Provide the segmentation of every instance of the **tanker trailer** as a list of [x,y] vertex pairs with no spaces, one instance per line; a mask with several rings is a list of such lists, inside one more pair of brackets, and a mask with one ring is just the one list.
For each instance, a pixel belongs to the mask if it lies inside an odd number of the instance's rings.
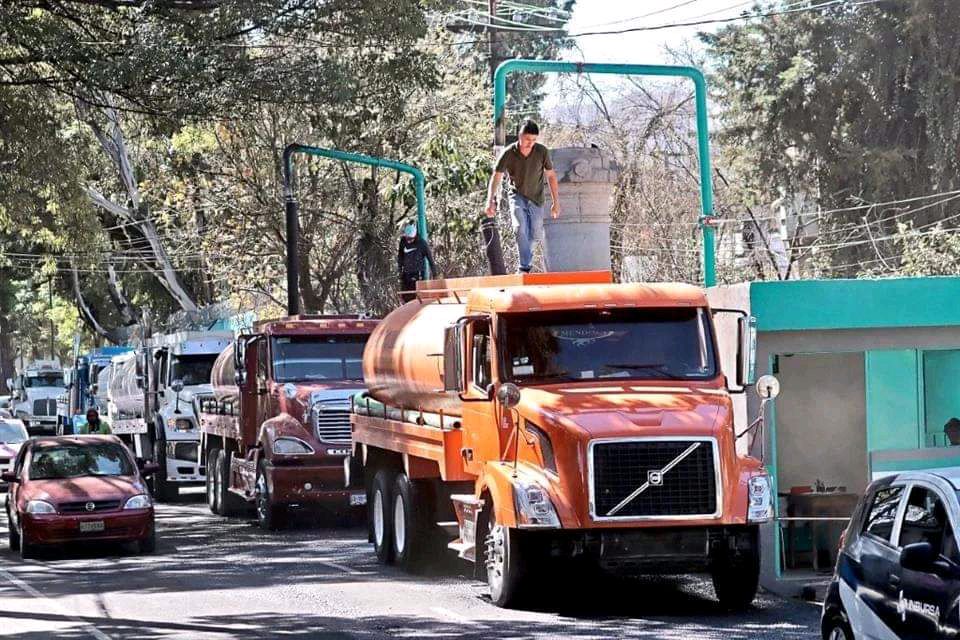
[[736,386],[729,387],[719,366],[712,312],[702,289],[680,284],[612,284],[609,272],[533,274],[423,282],[415,300],[389,314],[372,334],[364,353],[364,376],[369,391],[355,396],[352,407],[354,455],[363,470],[374,550],[380,562],[416,569],[436,550],[435,541],[449,528],[458,536],[447,545],[485,575],[494,604],[514,607],[530,591],[526,581],[543,576],[544,566],[575,560],[625,574],[711,573],[717,598],[730,609],[747,607],[756,593],[759,571],[758,526],[772,517],[770,480],[760,460],[736,453],[731,394],[744,391],[750,369],[750,320],[743,315]]

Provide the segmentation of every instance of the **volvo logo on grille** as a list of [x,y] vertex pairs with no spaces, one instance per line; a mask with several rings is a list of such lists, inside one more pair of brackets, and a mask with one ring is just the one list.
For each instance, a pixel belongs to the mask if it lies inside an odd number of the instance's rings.
[[663,482],[663,472],[659,470],[649,470],[647,476],[648,485],[656,487],[662,486]]
[[86,502],[85,507],[86,511],[91,512],[95,510],[96,506],[94,502]]

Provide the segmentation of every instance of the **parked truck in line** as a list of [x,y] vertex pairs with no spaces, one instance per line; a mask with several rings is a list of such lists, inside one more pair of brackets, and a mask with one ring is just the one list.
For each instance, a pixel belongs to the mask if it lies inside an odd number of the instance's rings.
[[240,335],[218,358],[212,373],[212,393],[195,397],[202,425],[201,465],[207,466],[207,495],[210,511],[222,515],[239,515],[252,503],[261,527],[270,530],[282,527],[289,509],[296,507],[324,507],[342,512],[364,505],[366,496],[363,490],[347,490],[344,481],[344,463],[350,453],[349,399],[363,388],[361,364],[363,348],[377,321],[355,316],[297,316],[260,322],[250,334]]
[[219,355],[232,343],[234,333],[221,331],[183,331],[167,334],[157,334],[135,352],[118,356],[113,359],[107,406],[107,417],[111,431],[126,441],[137,457],[153,460],[161,469],[151,477],[155,499],[167,502],[176,498],[181,487],[205,483],[206,471],[199,452],[200,438],[199,420],[194,410],[194,396],[211,392],[210,379],[214,363]]
[[[128,346],[111,346],[94,349],[85,354],[75,356],[72,365],[64,370],[65,378],[65,388],[57,400],[57,433],[61,435],[74,433],[77,427],[85,422],[86,411],[91,408],[105,409],[109,375],[105,375],[103,381],[107,386],[99,383],[102,369],[110,367],[112,359],[117,356],[132,352],[133,348]],[[100,401],[97,400],[97,392],[100,392]]]
[[360,464],[368,497],[371,536],[378,561],[413,569],[433,553],[446,528],[459,534],[448,546],[484,573],[495,605],[513,607],[534,589],[528,584],[561,561],[575,561],[626,574],[710,572],[717,598],[728,608],[745,608],[755,597],[759,573],[758,525],[772,517],[771,482],[759,459],[736,453],[731,392],[744,391],[751,357],[749,318],[740,312],[737,387],[720,369],[712,311],[701,288],[678,284],[612,284],[608,271],[467,278],[418,283],[418,297],[389,314],[372,334],[363,357],[367,391],[355,397],[352,408],[355,469]]
[[56,433],[57,419],[57,398],[64,392],[64,382],[63,371],[59,360],[34,360],[16,374],[15,378],[6,380],[7,386],[12,390],[11,407],[14,415],[24,423],[30,435],[52,435]]

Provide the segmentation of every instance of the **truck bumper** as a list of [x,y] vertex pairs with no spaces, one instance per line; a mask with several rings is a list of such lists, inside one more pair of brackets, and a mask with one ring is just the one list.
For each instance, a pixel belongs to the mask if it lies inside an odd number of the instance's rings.
[[31,416],[23,419],[24,424],[30,436],[45,435],[56,435],[57,423],[57,419],[55,416],[51,417],[35,417]]
[[344,470],[342,460],[338,459],[334,463],[308,466],[276,465],[266,462],[265,473],[271,495],[276,503],[307,505],[317,505],[333,508],[346,508],[365,505],[366,495],[363,489],[356,488],[352,489],[344,487]]
[[631,575],[662,573],[693,573],[709,571],[718,556],[757,554],[757,526],[743,525],[739,526],[709,526],[590,530],[522,531],[533,547],[542,550],[552,557],[582,559],[611,572]]
[[167,481],[188,484],[192,483],[196,484],[205,482],[205,468],[199,461],[199,441],[187,440],[167,440],[166,463]]

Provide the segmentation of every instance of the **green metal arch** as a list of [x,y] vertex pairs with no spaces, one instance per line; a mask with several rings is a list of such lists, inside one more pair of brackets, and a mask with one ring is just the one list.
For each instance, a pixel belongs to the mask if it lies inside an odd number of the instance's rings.
[[716,285],[715,248],[714,229],[709,223],[713,215],[713,196],[707,113],[706,82],[703,74],[698,68],[687,66],[594,63],[583,63],[547,60],[513,59],[499,64],[494,75],[494,121],[497,144],[505,144],[505,124],[506,76],[514,72],[543,73],[590,73],[688,78],[694,82],[695,94],[701,200],[701,212],[699,220],[703,238],[703,278],[705,287]]

